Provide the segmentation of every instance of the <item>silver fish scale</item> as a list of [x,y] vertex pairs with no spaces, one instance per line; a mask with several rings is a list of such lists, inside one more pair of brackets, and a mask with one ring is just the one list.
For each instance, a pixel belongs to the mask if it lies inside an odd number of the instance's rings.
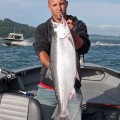
[[[74,44],[73,39],[71,35],[70,30],[69,31],[68,26],[62,26],[58,24],[58,25],[54,30],[54,32],[53,37],[52,35],[51,53],[50,57],[51,59],[50,69],[51,69],[52,76],[54,83],[55,91],[58,102],[58,112],[56,114],[55,120],[71,120],[69,119],[65,119],[69,116],[67,115],[68,109],[68,104],[70,95],[72,91],[73,89],[74,91],[74,87],[76,72],[76,53]],[[66,34],[64,37],[64,33],[66,33]],[[57,33],[59,32],[58,31],[61,32],[62,33]],[[64,29],[63,31],[59,31],[62,30],[63,29]],[[60,26],[60,30],[59,30],[59,28]],[[56,32],[57,32],[56,35],[55,32]],[[57,35],[59,36],[56,36]]]

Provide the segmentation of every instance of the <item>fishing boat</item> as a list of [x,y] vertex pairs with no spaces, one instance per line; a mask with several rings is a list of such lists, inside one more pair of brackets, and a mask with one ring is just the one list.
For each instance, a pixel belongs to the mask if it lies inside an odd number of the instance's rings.
[[3,45],[10,46],[11,45],[15,45],[15,43],[19,43],[23,41],[24,39],[24,38],[23,34],[17,33],[13,32],[15,33],[9,33],[7,37],[6,38],[2,40]]
[[[94,64],[85,62],[81,62],[81,67],[82,85],[81,90],[82,88],[83,100],[82,106],[83,110],[83,120],[120,120],[120,71],[118,71],[108,68]],[[23,117],[24,119],[25,120],[37,120],[42,120],[42,113],[40,103],[36,100],[34,98],[36,95],[37,86],[39,83],[41,66],[34,66],[30,67],[9,71],[1,69],[0,76],[0,119],[7,118],[7,120],[22,120]]]

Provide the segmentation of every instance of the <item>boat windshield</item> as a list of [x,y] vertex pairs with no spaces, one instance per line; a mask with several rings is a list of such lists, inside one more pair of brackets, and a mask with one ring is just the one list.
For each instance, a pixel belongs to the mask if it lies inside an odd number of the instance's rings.
[[23,34],[11,33],[10,33],[7,38],[10,39],[23,40]]
[[14,35],[9,34],[8,38],[9,37],[10,38],[14,38]]
[[15,39],[21,39],[21,36],[15,36]]

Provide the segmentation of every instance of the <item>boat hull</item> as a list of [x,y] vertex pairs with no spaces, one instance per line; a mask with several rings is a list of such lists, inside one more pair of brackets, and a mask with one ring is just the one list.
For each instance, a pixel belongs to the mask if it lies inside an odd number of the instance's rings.
[[[83,103],[88,102],[97,102],[113,104],[119,104],[120,106],[120,72],[118,71],[113,70],[106,68],[104,68],[100,66],[93,66],[93,63],[92,66],[88,64],[84,64],[84,65],[81,69],[82,83],[82,87],[81,87],[83,95]],[[33,66],[35,67],[19,69],[11,72],[14,73],[14,77],[12,78],[10,78],[9,84],[12,88],[13,90],[15,87],[15,90],[24,90],[24,89],[32,91],[33,89],[36,90],[37,86],[35,86],[39,84],[41,66],[37,67]],[[18,80],[21,80],[21,84],[19,84]],[[3,81],[7,78],[5,77],[4,76]],[[16,85],[12,85],[14,84],[12,83],[16,84]],[[18,85],[17,87],[17,83]],[[1,84],[0,86],[1,88]]]
[[[119,108],[119,112],[120,110],[120,71],[110,70],[112,69],[105,68],[101,66],[96,65],[87,63],[83,63],[82,67],[81,68],[82,86],[81,88],[83,97],[83,101],[82,103],[83,107],[85,104],[85,109],[87,108],[86,105],[92,104],[92,105],[94,104],[93,108],[95,108],[96,105],[110,105],[104,109],[102,110],[99,106],[99,112],[100,114],[100,110],[107,112],[106,108],[109,110],[111,105],[113,109],[113,105],[114,106]],[[38,83],[39,85],[41,66],[32,66],[34,67],[22,68],[24,69],[19,69],[12,71],[1,70],[0,79],[0,93],[6,93],[6,92],[19,94],[19,90],[29,92],[35,95],[36,95],[37,87]],[[92,109],[92,116],[94,111]],[[115,113],[118,115],[120,115],[120,113]],[[111,115],[110,113],[107,115]],[[88,117],[88,112],[87,115]],[[99,119],[102,120],[104,119]]]
[[24,39],[23,34],[15,33],[16,32],[13,33],[9,33],[7,37],[3,39],[2,40],[3,45],[7,46],[14,45],[18,45],[16,43],[22,42]]
[[23,41],[24,40],[20,40],[10,39],[3,39],[2,42],[3,45],[6,46],[17,45],[17,43],[19,43]]

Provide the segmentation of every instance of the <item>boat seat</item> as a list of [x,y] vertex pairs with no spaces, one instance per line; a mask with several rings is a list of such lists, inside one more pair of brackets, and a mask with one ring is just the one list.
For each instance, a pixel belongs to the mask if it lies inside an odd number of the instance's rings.
[[42,113],[40,104],[37,100],[32,97],[27,97],[15,94],[10,94],[6,93],[4,94],[0,94],[0,120],[42,120]]

